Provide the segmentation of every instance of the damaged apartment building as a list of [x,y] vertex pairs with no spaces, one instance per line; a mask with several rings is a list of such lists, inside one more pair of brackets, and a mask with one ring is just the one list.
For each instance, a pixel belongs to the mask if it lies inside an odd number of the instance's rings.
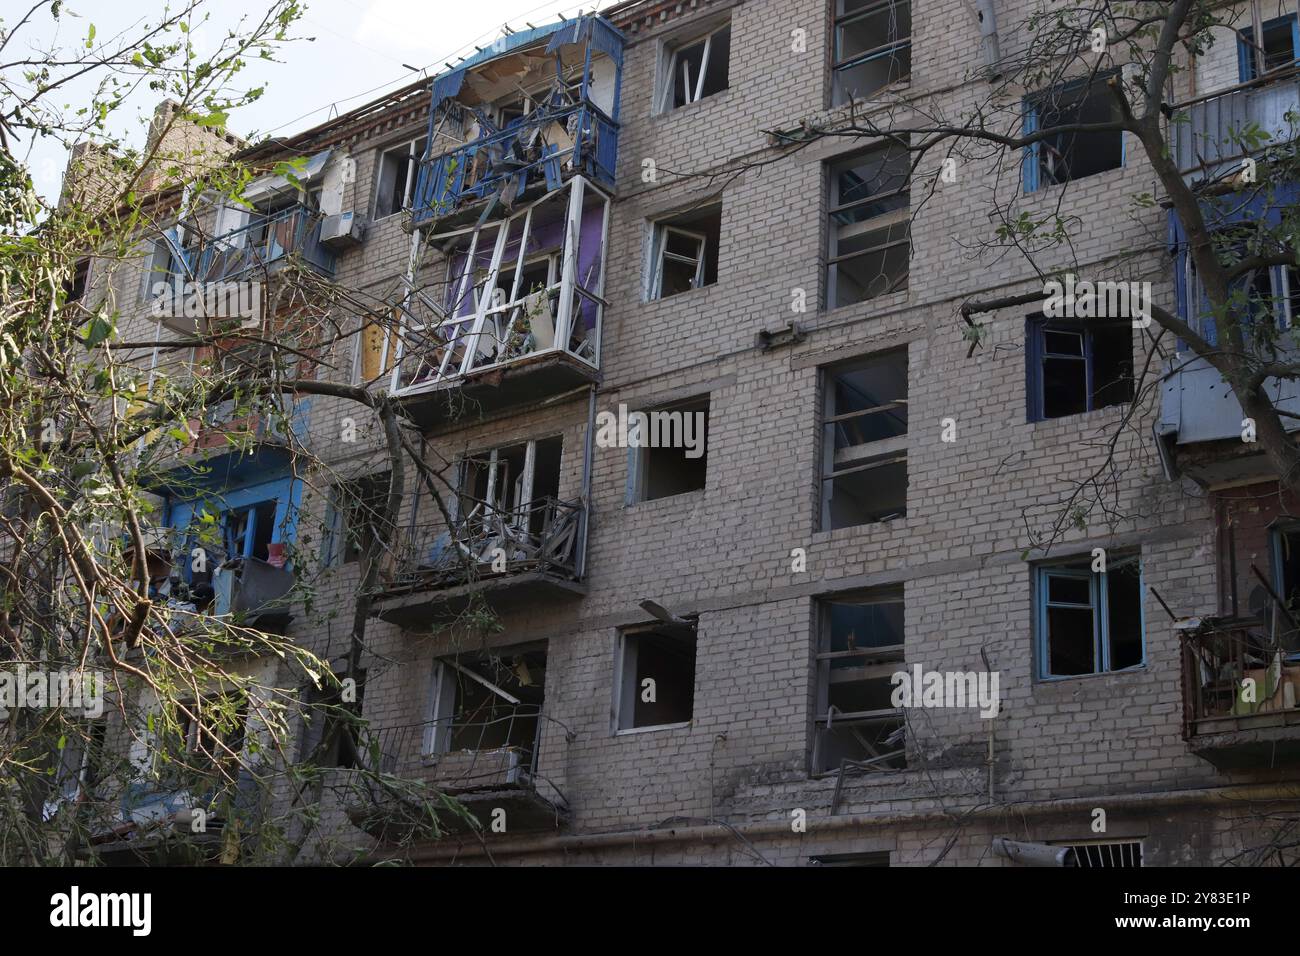
[[[1241,413],[1214,369],[1183,354],[1124,428],[1148,342],[1132,324],[1045,319],[1033,305],[995,312],[996,344],[972,349],[957,312],[965,301],[1026,293],[1042,282],[1021,259],[968,254],[990,228],[978,164],[934,191],[938,156],[913,169],[908,154],[879,137],[828,136],[788,149],[798,131],[910,103],[958,113],[988,84],[989,62],[1032,9],[1018,0],[638,0],[507,34],[436,75],[284,141],[228,148],[259,169],[302,156],[297,175],[254,178],[241,206],[205,210],[201,230],[177,218],[137,267],[134,339],[185,333],[149,315],[150,278],[177,270],[214,282],[291,259],[318,279],[319,316],[352,323],[330,373],[395,397],[406,433],[452,488],[440,503],[409,469],[398,531],[381,565],[357,706],[375,746],[332,754],[340,779],[362,758],[456,797],[484,827],[398,845],[401,808],[325,793],[319,852],[428,863],[799,865],[1156,865],[1224,863],[1269,842],[1269,813],[1298,813],[1300,529],[1263,457],[1239,441]],[[265,429],[252,450],[205,449],[229,560],[187,592],[215,612],[243,611],[340,666],[358,588],[362,503],[383,495],[389,480],[378,429],[344,440],[353,410],[326,396],[295,401],[289,431]],[[1154,282],[1156,299],[1194,316],[1197,288],[1176,215],[1156,204],[1134,211],[1131,194],[1159,191],[1144,153],[1118,133],[1038,144],[1025,158],[1016,202],[1034,212],[1059,204],[1084,225],[1072,251],[1078,275],[1100,274],[1120,252]],[[1181,124],[1173,158],[1191,182],[1237,160],[1223,124],[1275,121],[1298,101],[1296,10],[1260,1],[1175,79]],[[998,674],[996,716],[971,708],[896,707],[891,674],[920,671]],[[598,440],[598,418],[638,412],[689,414],[705,424],[705,450]],[[1057,521],[1072,488],[1103,464],[1107,433],[1117,432],[1112,520],[1083,520],[1046,549],[1031,535]],[[132,827],[184,804],[145,773],[99,850],[106,860],[130,848]],[[1086,118],[1109,109],[1089,87],[1023,91],[1026,123],[1056,110]],[[203,494],[160,486],[162,536],[187,528]],[[1275,268],[1256,279],[1294,303],[1295,268]],[[303,446],[327,466],[304,476],[293,456]],[[1242,705],[1233,687],[1258,677],[1261,700]],[[311,569],[314,605],[296,602],[294,583]],[[485,606],[498,626],[472,628],[463,614]],[[1300,415],[1300,400],[1278,385],[1282,406]]]

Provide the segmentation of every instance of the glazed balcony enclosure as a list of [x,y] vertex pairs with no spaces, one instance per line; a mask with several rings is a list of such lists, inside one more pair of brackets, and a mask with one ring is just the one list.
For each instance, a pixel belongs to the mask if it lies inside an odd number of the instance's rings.
[[424,291],[407,294],[389,387],[417,423],[430,426],[467,410],[485,413],[535,400],[596,381],[600,362],[606,244],[611,197],[584,177],[576,177],[504,218],[455,233],[441,246],[447,263],[440,299]]
[[442,257],[442,269],[410,285],[401,305],[401,329],[383,363],[391,372],[390,388],[419,426],[431,426],[469,411],[487,413],[537,400],[596,381],[598,376],[606,244],[617,151],[623,37],[600,17],[589,16],[517,33],[501,39],[433,82],[428,144],[411,201],[411,224]]
[[599,16],[586,16],[504,36],[433,82],[427,155],[422,160],[411,207],[412,225],[442,229],[467,215],[478,217],[477,206],[494,202],[507,210],[526,195],[555,190],[567,179],[578,174],[612,189],[617,155],[623,35]]

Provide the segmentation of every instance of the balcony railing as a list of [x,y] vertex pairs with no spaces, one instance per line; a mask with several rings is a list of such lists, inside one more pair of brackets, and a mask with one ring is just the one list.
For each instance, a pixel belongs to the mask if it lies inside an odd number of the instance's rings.
[[1289,141],[1295,137],[1298,123],[1287,115],[1300,108],[1300,79],[1295,68],[1291,68],[1236,87],[1199,97],[1175,107],[1169,130],[1171,151],[1180,171],[1186,176],[1197,178],[1213,178],[1239,165],[1243,158],[1256,155],[1268,146]]
[[1276,733],[1277,728],[1292,728],[1286,732],[1289,749],[1300,755],[1300,662],[1293,631],[1275,640],[1260,622],[1235,619],[1195,619],[1179,624],[1182,637],[1184,702],[1184,736],[1196,747],[1215,752],[1204,754],[1216,764],[1231,765],[1234,752],[1247,753],[1262,749],[1279,756],[1285,748],[1278,741],[1249,736],[1250,732]]
[[[540,387],[564,390],[592,379],[599,365],[605,248],[610,198],[582,177],[578,177],[499,221],[489,222],[460,237],[447,253],[449,276],[443,288],[443,303],[417,291],[405,296],[401,331],[392,372],[391,390],[400,397],[422,394],[469,375],[512,366],[544,366]],[[499,393],[488,400],[502,400]]]
[[412,222],[417,227],[438,221],[463,207],[500,193],[507,208],[533,184],[544,183],[548,191],[556,189],[573,174],[582,175],[612,188],[614,182],[619,125],[590,102],[560,106],[545,106],[504,129],[488,134],[443,155],[422,159],[412,204]]
[[448,532],[443,524],[419,526],[404,532],[396,548],[390,589],[394,591],[417,589],[433,590],[464,584],[476,580],[538,572],[570,579],[577,576],[577,554],[580,525],[584,509],[581,501],[563,501],[546,496],[517,509],[498,510],[479,504],[459,521],[454,532]]
[[276,212],[257,216],[240,228],[207,240],[189,254],[189,274],[184,277],[193,281],[207,283],[244,278],[256,281],[259,273],[271,271],[290,261],[298,261],[326,275],[332,275],[335,267],[335,255],[320,242],[322,215],[302,205],[297,205]]
[[539,705],[518,704],[502,715],[479,720],[458,716],[382,728],[373,732],[366,761],[380,772],[409,779],[424,780],[452,790],[530,787],[536,774],[542,721],[546,719]]
[[[488,812],[505,810],[512,830],[553,829],[566,821],[569,803],[561,790],[538,770],[542,743],[561,733],[568,743],[575,737],[562,723],[547,716],[539,705],[520,703],[501,715],[488,714],[482,719],[460,715],[371,731],[360,749],[360,758],[366,769],[453,795],[465,810],[479,818],[480,829],[492,822]],[[346,812],[355,825],[381,839],[406,839],[419,830],[427,831],[427,810],[408,799],[398,799],[373,782],[357,781]],[[465,820],[444,807],[434,810],[441,830],[456,832],[465,829]]]

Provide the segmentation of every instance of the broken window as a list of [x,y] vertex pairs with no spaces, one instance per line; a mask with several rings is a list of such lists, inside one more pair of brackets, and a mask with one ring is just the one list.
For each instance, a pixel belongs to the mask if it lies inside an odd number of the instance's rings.
[[1106,84],[1118,74],[1108,73],[1090,81],[1086,79],[1065,84],[1027,99],[1024,108],[1024,133],[1028,135],[1041,130],[1060,129],[1051,135],[1028,146],[1024,166],[1025,192],[1032,192],[1043,186],[1061,184],[1122,167],[1124,155],[1122,130],[1076,131],[1073,126],[1120,122],[1118,102]]
[[[1262,47],[1257,43],[1252,25],[1238,31],[1238,57],[1240,82],[1245,82],[1255,79],[1260,75],[1291,66],[1300,58],[1300,32],[1297,28],[1296,14],[1292,14],[1267,21],[1261,27]],[[1263,73],[1259,69],[1262,61]]]
[[905,349],[874,356],[866,360],[823,370],[824,417],[821,480],[822,530],[832,530],[905,516],[907,491],[908,361]]
[[198,701],[184,701],[175,711],[175,725],[160,733],[158,743],[156,773],[166,784],[183,785],[194,775],[232,777],[237,774],[244,748],[250,704],[245,693],[233,691],[206,696]]
[[836,308],[907,288],[910,256],[910,196],[909,187],[910,159],[906,148],[892,144],[834,162],[830,167],[827,308]]
[[855,98],[865,98],[894,82],[908,76],[911,63],[911,13],[909,0],[835,0],[833,91],[832,105],[841,105]]
[[399,212],[409,206],[416,182],[419,164],[426,150],[428,141],[426,136],[381,152],[377,162],[377,181],[374,219],[379,219]]
[[691,622],[682,624],[665,623],[625,629],[620,636],[615,705],[617,731],[682,725],[692,720],[695,679],[697,624]]
[[47,819],[63,804],[75,801],[82,794],[92,795],[104,775],[107,754],[105,744],[108,723],[100,718],[81,723],[72,728],[72,733],[62,736],[62,746],[53,757],[57,762],[54,769],[53,794],[46,802],[45,815]]
[[153,300],[156,286],[160,284],[171,284],[182,270],[173,253],[171,244],[165,237],[155,241],[145,258],[142,276],[142,297],[147,300]]
[[502,528],[522,534],[541,535],[554,518],[559,489],[563,437],[555,436],[492,449],[461,460],[457,502],[457,516],[464,532],[475,537],[482,534],[498,534]]
[[892,674],[904,668],[904,603],[901,588],[886,588],[834,597],[820,602],[820,632],[816,658],[817,695],[812,763],[814,773],[834,772],[847,765],[873,771],[906,768],[904,711],[893,706]]
[[370,548],[376,540],[389,491],[390,473],[383,472],[336,485],[331,492],[329,532],[327,539],[326,565],[355,563],[362,552]]
[[84,296],[88,288],[91,266],[91,258],[83,258],[76,261],[71,278],[64,285],[65,301],[69,303],[81,300]]
[[706,485],[707,463],[707,437],[710,400],[706,397],[644,411],[644,425],[629,423],[628,441],[630,446],[629,501],[650,501],[704,489]]
[[717,279],[718,255],[720,244],[721,205],[714,205],[655,222],[653,226],[652,271],[649,299],[660,299],[715,283]]
[[269,546],[273,540],[277,502],[272,500],[226,511],[223,516],[223,541],[228,557],[251,557],[266,561],[269,555]]
[[1144,662],[1143,611],[1140,559],[1136,554],[1108,554],[1100,571],[1093,571],[1095,559],[1090,558],[1035,566],[1040,678],[1064,677],[1110,672],[1139,666]]
[[[1300,620],[1300,527],[1288,524],[1271,530],[1272,557],[1274,585],[1280,597],[1293,617]],[[1279,615],[1275,619],[1281,628],[1280,643],[1290,655],[1300,654],[1300,630],[1294,629],[1284,615]],[[1270,601],[1268,614],[1272,612],[1272,605]]]
[[330,768],[357,768],[360,764],[361,728],[360,722],[363,711],[366,671],[360,670],[354,679],[355,683],[346,694],[343,684],[333,682],[320,688],[313,686],[308,688],[305,695],[306,708],[300,754],[304,761],[312,760],[315,766]]
[[1134,394],[1132,321],[1110,322],[1092,319],[1089,323],[1052,320],[1037,316],[1029,319],[1027,325],[1027,414],[1030,422],[1082,413],[1109,406],[1130,403]]
[[478,768],[471,764],[464,770],[467,777],[501,772],[527,771],[532,767],[544,699],[547,653],[545,643],[435,661],[429,719],[424,729],[423,752],[429,755],[462,752],[483,753],[489,751],[501,751],[504,759]]
[[723,91],[728,87],[730,48],[730,23],[702,37],[670,47],[666,51],[666,70],[661,111],[667,112]]

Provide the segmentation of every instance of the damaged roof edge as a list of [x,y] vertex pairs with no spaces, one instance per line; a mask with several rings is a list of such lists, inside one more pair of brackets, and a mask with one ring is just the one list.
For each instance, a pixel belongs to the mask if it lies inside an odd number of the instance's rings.
[[460,92],[466,72],[503,56],[520,51],[551,36],[544,52],[551,53],[563,45],[590,40],[594,49],[603,51],[621,65],[623,34],[608,21],[597,15],[590,15],[573,19],[565,20],[501,37],[462,62],[453,69],[435,76],[432,85],[432,110],[436,110],[442,102],[455,96]]

